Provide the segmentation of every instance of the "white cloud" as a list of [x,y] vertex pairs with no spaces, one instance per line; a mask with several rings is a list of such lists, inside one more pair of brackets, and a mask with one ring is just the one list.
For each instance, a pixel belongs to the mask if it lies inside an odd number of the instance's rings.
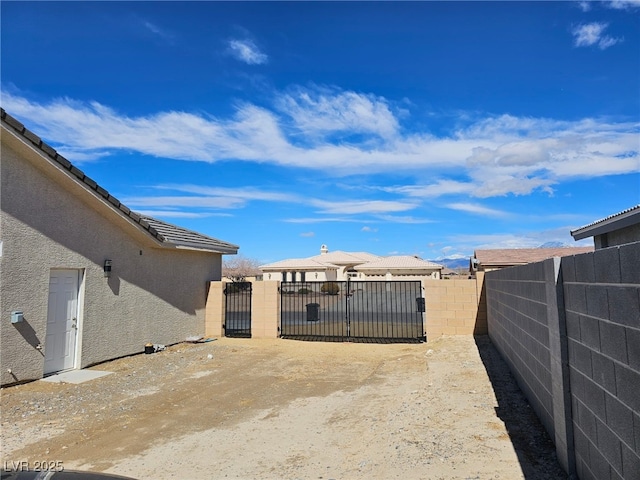
[[444,195],[459,194],[471,194],[477,186],[469,182],[463,182],[452,180],[438,180],[437,182],[427,185],[415,185],[395,187],[387,187],[383,189],[388,192],[399,193],[410,197],[423,198],[436,198]]
[[608,23],[593,22],[593,23],[579,25],[573,29],[572,33],[574,36],[574,45],[577,47],[581,47],[596,46],[602,50],[604,50],[622,41],[620,38],[615,38],[605,35],[604,32],[608,27]]
[[306,237],[308,238],[315,237],[315,232],[304,232],[299,235],[302,237]]
[[471,251],[481,249],[527,248],[536,248],[548,242],[557,242],[571,246],[589,246],[594,244],[591,238],[586,241],[575,242],[569,233],[572,227],[566,226],[544,231],[533,231],[517,233],[495,234],[465,235],[458,235],[450,237],[449,240],[457,244],[459,249]]
[[398,129],[398,121],[392,113],[387,102],[383,98],[352,92],[343,92],[320,88],[310,89],[299,89],[293,92],[282,95],[277,100],[278,109],[293,119],[293,125],[306,134],[312,136],[338,132],[347,134],[370,133],[386,138],[394,136]]
[[617,9],[625,9],[640,8],[640,0],[606,0],[601,3],[610,8]]
[[167,30],[151,22],[146,20],[142,20],[142,23],[145,29],[152,33],[156,36],[168,42],[172,43],[175,38],[175,35],[171,33]]
[[413,224],[420,224],[433,223],[433,221],[429,219],[422,218],[418,218],[411,216],[406,216],[384,215],[377,215],[377,218],[387,223]]
[[356,218],[350,217],[310,217],[306,218],[294,218],[284,219],[283,221],[287,223],[302,223],[306,224],[319,223],[331,223],[335,222],[350,223],[363,223],[365,220],[360,220]]
[[243,207],[246,203],[243,199],[224,197],[179,196],[133,196],[121,198],[121,201],[130,207],[134,209],[141,207],[187,207],[225,209],[233,209]]
[[581,1],[577,3],[579,7],[583,12],[587,12],[591,10],[591,1]]
[[[465,120],[466,126],[440,137],[418,131],[403,132],[384,100],[340,92],[321,101],[310,93],[311,103],[297,102],[295,115],[282,116],[281,95],[274,100],[280,110],[271,110],[251,104],[239,104],[231,116],[219,118],[204,114],[170,111],[135,117],[127,116],[96,102],[80,102],[65,98],[41,104],[2,90],[2,106],[74,162],[98,158],[121,151],[130,151],[161,158],[210,162],[229,160],[263,163],[321,171],[324,175],[337,176],[352,174],[394,172],[415,172],[434,179],[432,183],[392,187],[385,191],[411,198],[434,198],[444,195],[461,195],[482,198],[510,194],[527,195],[535,191],[545,191],[552,195],[555,184],[567,179],[596,177],[637,172],[640,155],[637,141],[640,125],[632,122],[613,122],[605,118],[588,118],[572,121],[504,115]],[[335,106],[348,101],[369,105],[362,112],[347,115],[340,129],[359,128],[362,137],[345,142],[324,138],[326,127],[322,124],[336,112],[327,107],[326,117],[314,126],[312,118],[321,105]],[[192,188],[184,192],[203,196],[252,198],[277,201],[278,194],[260,191],[199,191]],[[367,213],[392,205],[362,203],[355,208]],[[415,208],[414,202],[403,202],[397,211]],[[302,134],[301,124],[309,131]],[[342,203],[343,208],[355,206]]]
[[478,204],[472,203],[458,202],[460,203],[454,203],[446,204],[445,207],[455,210],[485,216],[499,218],[509,217],[510,213],[499,210],[489,208]]
[[379,231],[378,230],[377,228],[373,228],[368,226],[363,226],[365,227],[362,227],[361,231],[366,232],[370,232],[374,233]]
[[258,65],[268,63],[268,56],[260,50],[252,40],[246,39],[230,39],[227,44],[229,53],[238,60],[251,65]]
[[418,204],[397,201],[367,200],[344,200],[333,202],[312,199],[309,203],[314,206],[320,209],[321,213],[334,214],[346,214],[350,215],[357,214],[377,214],[393,212],[400,212],[410,210],[416,208]]
[[137,213],[148,216],[152,217],[163,218],[204,218],[214,216],[231,216],[230,214],[218,213],[189,212],[176,210],[146,210],[136,210]]

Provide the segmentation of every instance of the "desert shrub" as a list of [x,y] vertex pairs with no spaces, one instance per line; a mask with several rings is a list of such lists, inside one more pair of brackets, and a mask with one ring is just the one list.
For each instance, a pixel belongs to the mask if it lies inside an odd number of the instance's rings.
[[335,282],[326,282],[322,285],[321,290],[321,292],[330,295],[336,295],[339,293],[340,289],[339,285]]

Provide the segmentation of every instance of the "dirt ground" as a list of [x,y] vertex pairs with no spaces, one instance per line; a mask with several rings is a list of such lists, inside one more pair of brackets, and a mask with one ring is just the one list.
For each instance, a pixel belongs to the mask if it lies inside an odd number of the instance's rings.
[[143,479],[484,479],[566,479],[555,458],[555,449],[487,337],[446,337],[423,344],[363,344],[301,342],[290,340],[222,339],[202,344],[178,344],[156,354],[129,357],[93,367],[113,374],[77,385],[38,381],[1,390],[2,462],[62,462],[65,469],[101,471]]

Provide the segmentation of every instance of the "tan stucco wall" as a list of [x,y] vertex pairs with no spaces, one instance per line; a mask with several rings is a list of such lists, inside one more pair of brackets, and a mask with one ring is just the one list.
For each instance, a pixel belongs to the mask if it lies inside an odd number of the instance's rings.
[[426,305],[425,328],[428,340],[444,335],[454,335],[487,334],[486,309],[483,292],[484,272],[478,272],[476,279],[429,281],[423,281]]
[[[0,383],[4,384],[41,378],[43,373],[44,354],[34,347],[39,343],[45,346],[49,278],[52,268],[79,269],[82,273],[80,329],[78,334],[79,348],[77,366],[81,367],[117,357],[142,352],[146,342],[169,344],[184,340],[189,335],[203,334],[208,282],[221,277],[221,255],[202,252],[161,249],[143,234],[127,227],[127,220],[109,208],[91,202],[90,194],[64,175],[42,168],[43,162],[38,152],[3,133],[0,170],[1,174],[0,199],[2,214],[0,221],[0,238],[3,246],[0,261],[0,297],[2,301],[0,316]],[[9,321],[12,310],[24,310],[25,322],[19,329]],[[106,258],[113,260],[112,278],[104,278],[102,265]],[[19,160],[20,156],[31,161]]]
[[278,290],[279,282],[271,281],[253,282],[252,293],[252,338],[277,338],[279,334],[280,308],[280,295]]
[[219,337],[224,336],[224,321],[225,301],[224,288],[227,282],[219,281],[214,282],[210,282],[207,299],[205,321],[205,335],[209,337]]

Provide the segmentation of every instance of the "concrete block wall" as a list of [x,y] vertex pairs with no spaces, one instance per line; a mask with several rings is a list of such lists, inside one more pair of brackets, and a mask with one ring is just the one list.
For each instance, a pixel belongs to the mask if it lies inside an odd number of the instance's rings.
[[489,335],[507,362],[533,407],[555,442],[559,461],[568,473],[582,479],[613,479],[640,480],[640,243],[633,243],[575,256],[550,259],[544,262],[487,273],[485,280]]
[[483,274],[477,279],[449,280],[436,281],[428,280],[422,282],[425,298],[426,307],[425,320],[425,328],[427,339],[435,338],[444,335],[465,335],[486,333],[486,314],[478,308],[483,278]]
[[531,405],[552,438],[555,436],[553,406],[551,360],[549,339],[545,266],[543,262],[515,268],[510,268],[488,272],[485,276],[488,323],[488,327],[490,338],[509,366],[522,390],[528,398]]
[[626,245],[598,250],[593,253],[561,259],[565,303],[570,372],[570,385],[577,474],[581,479],[640,479],[640,243]]

